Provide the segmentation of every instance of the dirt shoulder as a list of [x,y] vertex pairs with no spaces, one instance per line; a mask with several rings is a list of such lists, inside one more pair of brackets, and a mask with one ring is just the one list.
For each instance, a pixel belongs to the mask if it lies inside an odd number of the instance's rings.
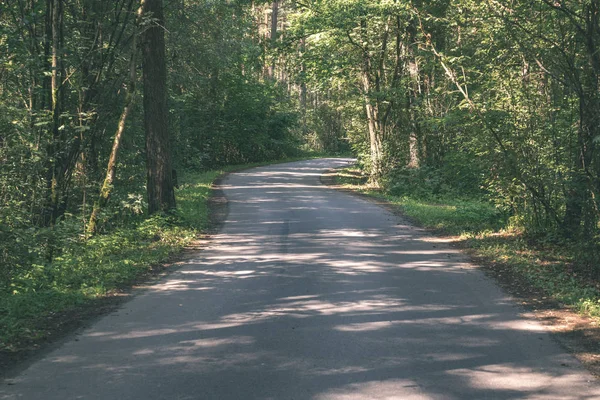
[[[522,278],[510,265],[494,262],[478,253],[476,249],[470,248],[467,242],[455,236],[447,236],[433,230],[428,230],[436,240],[460,249],[469,257],[474,265],[496,281],[522,308],[522,315],[539,320],[547,327],[552,337],[556,341],[566,350],[577,358],[593,375],[600,378],[600,326],[598,320],[580,314],[574,310],[547,297],[545,293],[526,284]],[[375,203],[389,210],[396,215],[410,221],[402,212],[399,207],[383,199],[374,197],[337,184],[337,179],[338,170],[329,170],[321,176],[321,182],[327,186],[362,198]],[[417,225],[417,221],[411,221]]]

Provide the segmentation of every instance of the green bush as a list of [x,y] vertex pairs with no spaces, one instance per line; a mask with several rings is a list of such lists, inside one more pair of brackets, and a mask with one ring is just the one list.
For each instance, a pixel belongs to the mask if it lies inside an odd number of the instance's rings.
[[383,184],[389,193],[395,196],[409,196],[422,199],[447,197],[469,199],[482,198],[485,192],[481,187],[484,175],[471,154],[456,152],[452,152],[445,157],[443,163],[439,166],[425,166],[418,168],[399,167],[392,170],[384,177]]

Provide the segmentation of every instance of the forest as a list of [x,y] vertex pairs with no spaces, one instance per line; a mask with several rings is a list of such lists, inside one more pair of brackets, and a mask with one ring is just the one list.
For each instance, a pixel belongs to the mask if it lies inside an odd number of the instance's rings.
[[577,272],[597,281],[600,271],[600,0],[302,0],[249,1],[241,0],[0,0],[0,317],[6,329],[0,336],[0,345],[9,348],[17,341],[45,335],[22,320],[56,312],[108,293],[188,243],[206,225],[208,211],[195,206],[219,171],[234,165],[260,163],[313,155],[354,154],[369,186],[394,196],[432,200],[474,201],[486,207],[468,209],[492,221],[486,229],[511,230],[532,245],[571,249]]

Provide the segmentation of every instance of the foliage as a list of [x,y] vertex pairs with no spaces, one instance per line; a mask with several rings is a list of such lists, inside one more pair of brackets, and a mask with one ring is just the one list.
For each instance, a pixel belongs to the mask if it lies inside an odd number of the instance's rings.
[[173,55],[171,68],[175,73],[171,74],[171,113],[173,117],[173,130],[176,134],[176,159],[181,167],[195,169],[208,169],[220,166],[277,159],[296,154],[300,139],[293,135],[297,122],[297,113],[288,94],[283,86],[273,80],[263,79],[263,66],[260,61],[263,49],[255,38],[256,29],[252,13],[241,3],[212,2],[204,1],[190,4],[172,15],[174,25],[180,26],[178,32],[170,36],[170,48]]
[[[520,0],[508,4],[492,1],[451,0],[396,2],[383,1],[345,0],[298,3],[289,17],[291,36],[288,44],[292,70],[313,96],[312,110],[318,110],[322,104],[339,111],[337,125],[342,130],[372,182],[393,193],[421,198],[434,197],[469,198],[488,200],[511,215],[511,220],[532,237],[547,236],[587,243],[583,254],[598,253],[600,226],[600,154],[597,150],[600,64],[597,57],[600,40],[599,1],[554,3],[534,0]],[[300,41],[302,52],[295,51]]]
[[467,235],[466,239],[468,246],[473,248],[476,255],[492,265],[501,265],[507,267],[517,275],[521,281],[533,287],[541,290],[551,298],[584,314],[600,318],[600,293],[594,279],[590,279],[590,274],[580,273],[579,249],[572,245],[556,245],[550,246],[525,240],[523,236],[517,232],[509,232],[495,233],[487,232],[477,235]]
[[297,153],[298,142],[292,135],[291,129],[296,121],[296,115],[287,105],[278,87],[268,87],[261,83],[252,83],[230,79],[224,87],[220,88],[222,101],[216,104],[209,100],[198,97],[184,105],[187,125],[178,138],[179,142],[179,164],[186,168],[201,169],[217,166],[263,161],[291,156]]
[[[52,315],[80,306],[132,282],[141,275],[149,272],[152,266],[163,261],[195,237],[197,230],[206,227],[206,220],[182,211],[179,217],[164,215],[155,215],[147,219],[139,218],[133,223],[114,230],[108,234],[98,235],[88,239],[75,233],[81,231],[81,221],[66,219],[56,225],[54,229],[46,234],[60,252],[49,263],[43,253],[31,254],[25,262],[13,266],[8,285],[0,294],[0,327],[0,348],[12,349],[31,341],[43,339],[44,320]],[[194,193],[185,190],[181,199],[188,210],[192,201],[198,210],[206,210],[206,187],[210,185],[208,181],[198,183]],[[25,245],[30,248],[38,249],[39,234]],[[23,244],[19,242],[19,248],[24,248]]]
[[408,187],[403,188],[401,192],[399,186],[394,186],[389,190],[374,189],[365,184],[366,178],[357,170],[350,170],[338,172],[338,182],[350,188],[361,191],[372,196],[380,197],[400,207],[404,214],[421,225],[450,235],[475,234],[490,230],[497,230],[506,226],[507,222],[506,213],[499,209],[489,202],[464,196],[458,196],[456,192],[448,191],[443,193],[433,190],[439,187],[437,179],[432,178],[432,182],[420,186],[415,182],[407,181]]
[[[523,233],[528,240],[565,244],[577,254],[577,270],[593,277],[599,277],[600,221],[600,0],[573,1],[519,0],[508,2],[463,0],[401,1],[379,0],[315,0],[304,2],[199,1],[171,1],[165,9],[169,130],[172,140],[175,174],[206,171],[236,163],[260,162],[301,154],[299,149],[341,153],[352,149],[371,184],[400,200],[405,210],[433,226],[455,233],[506,227]],[[106,193],[110,193],[98,215],[97,237],[87,237],[86,222],[102,185],[120,120],[141,66],[136,69],[137,2],[125,0],[108,1],[20,0],[2,3],[0,27],[0,293],[9,304],[27,293],[41,293],[59,304],[62,293],[100,293],[133,277],[149,262],[162,258],[181,243],[189,227],[206,222],[206,210],[193,208],[200,189],[183,184],[180,196],[188,189],[190,197],[174,215],[148,218],[146,150],[141,102],[133,103]],[[143,260],[130,253],[138,237],[149,250]],[[143,16],[141,26],[147,28],[153,19]]]
[[418,168],[397,168],[389,172],[383,179],[383,184],[389,193],[396,196],[409,195],[416,198],[463,198],[467,199],[482,198],[487,193],[483,188],[485,174],[482,167],[478,166],[472,155],[461,153],[452,153],[445,157],[442,166],[425,166]]

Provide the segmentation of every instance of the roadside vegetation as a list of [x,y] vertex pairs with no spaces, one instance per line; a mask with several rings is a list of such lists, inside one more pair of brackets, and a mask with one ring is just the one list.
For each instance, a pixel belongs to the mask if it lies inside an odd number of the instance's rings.
[[470,255],[498,273],[509,274],[518,295],[519,290],[527,291],[531,288],[542,295],[545,300],[551,300],[592,317],[600,317],[600,285],[595,274],[597,260],[583,256],[579,243],[542,234],[534,235],[515,224],[510,212],[494,205],[482,191],[479,197],[472,194],[465,197],[450,189],[442,193],[430,189],[426,179],[415,180],[413,184],[403,180],[401,193],[397,182],[388,189],[373,186],[361,169],[354,167],[337,171],[336,182],[343,187],[373,197],[382,199],[398,207],[402,214],[418,225],[440,234],[453,237],[452,242],[469,250]]
[[[10,291],[0,292],[0,351],[18,351],[34,347],[52,335],[57,326],[65,322],[59,319],[82,313],[107,298],[128,290],[134,284],[164,270],[164,265],[174,258],[188,245],[212,228],[209,204],[213,182],[227,172],[268,164],[317,157],[308,153],[303,157],[268,162],[235,165],[204,172],[187,172],[181,178],[180,187],[176,190],[177,210],[148,217],[140,214],[130,217],[105,234],[87,237],[65,222],[55,230],[53,240],[62,253],[49,264],[43,265],[43,254],[37,259],[31,258],[27,264],[22,263],[22,274],[13,276]],[[33,237],[19,242],[34,249],[40,237]]]
[[209,220],[206,204],[210,184],[224,170],[302,156],[314,150],[348,151],[349,145],[340,138],[329,138],[327,150],[313,131],[316,125],[299,106],[298,86],[285,81],[272,56],[279,24],[270,29],[264,25],[264,14],[272,9],[265,4],[254,7],[248,2],[215,2],[111,1],[20,0],[2,3],[0,15],[0,351],[15,351],[40,342],[75,314],[100,305],[101,301],[136,282],[171,257],[205,231]]
[[210,171],[202,173],[188,173],[183,178],[180,188],[176,193],[179,208],[168,214],[156,214],[148,218],[142,215],[135,215],[122,222],[107,233],[90,237],[78,233],[74,221],[67,221],[57,226],[53,234],[54,247],[62,249],[60,254],[54,257],[51,263],[44,263],[44,254],[34,254],[43,233],[32,231],[33,237],[24,237],[17,242],[28,249],[29,259],[21,260],[20,269],[11,276],[10,289],[0,293],[0,350],[17,350],[42,342],[52,329],[52,319],[66,312],[72,312],[79,308],[84,308],[95,300],[114,294],[120,289],[124,289],[178,252],[208,227],[208,201],[211,184],[222,171]]

